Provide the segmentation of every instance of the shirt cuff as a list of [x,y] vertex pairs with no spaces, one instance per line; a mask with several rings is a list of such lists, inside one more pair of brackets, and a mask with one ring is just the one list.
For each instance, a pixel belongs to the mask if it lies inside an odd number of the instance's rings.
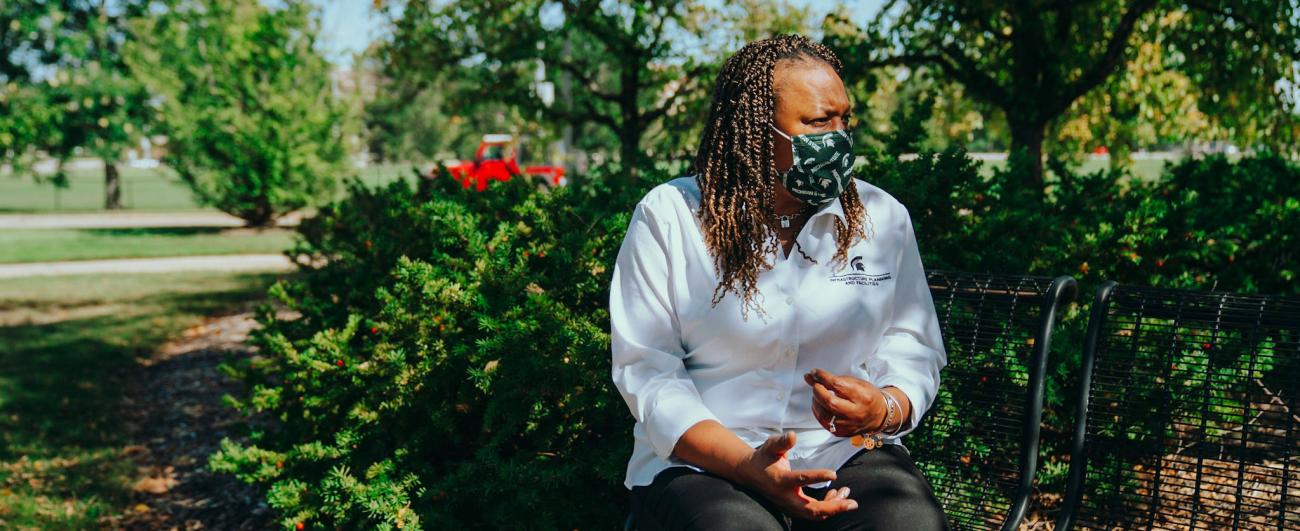
[[666,459],[670,457],[679,439],[688,429],[705,420],[717,420],[716,416],[695,397],[681,396],[673,396],[659,400],[649,413],[644,422],[650,445],[657,455]]

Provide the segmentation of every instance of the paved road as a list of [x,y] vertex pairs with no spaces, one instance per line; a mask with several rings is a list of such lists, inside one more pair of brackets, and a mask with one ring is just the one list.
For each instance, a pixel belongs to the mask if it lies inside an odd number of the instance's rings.
[[148,273],[163,273],[187,271],[276,271],[289,270],[294,267],[289,258],[281,254],[245,254],[241,255],[216,255],[158,258],[143,258],[26,263],[18,264],[0,264],[0,278],[81,274]]
[[[40,214],[10,214],[0,215],[0,230],[9,229],[70,229],[93,228],[148,228],[171,227],[241,227],[245,225],[243,220],[224,213],[207,211],[170,213],[162,212],[104,212],[82,213]],[[297,214],[291,214],[279,220],[278,225],[284,227],[296,225],[302,216]]]

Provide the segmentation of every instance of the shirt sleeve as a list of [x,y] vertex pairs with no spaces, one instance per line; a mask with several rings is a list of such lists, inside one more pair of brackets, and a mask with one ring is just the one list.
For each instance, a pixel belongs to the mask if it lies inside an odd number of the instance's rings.
[[684,353],[673,299],[670,295],[669,241],[662,227],[642,200],[635,209],[615,263],[610,291],[610,308],[613,381],[638,422],[643,424],[651,447],[660,457],[669,458],[681,435],[698,422],[718,419],[704,404],[694,383],[683,364]]
[[948,363],[937,316],[922,263],[910,215],[904,207],[904,235],[899,264],[896,270],[895,293],[892,321],[885,331],[874,356],[870,357],[866,368],[871,381],[879,387],[895,386],[907,396],[912,406],[911,414],[895,436],[902,437],[915,429],[935,399],[940,381],[940,371]]

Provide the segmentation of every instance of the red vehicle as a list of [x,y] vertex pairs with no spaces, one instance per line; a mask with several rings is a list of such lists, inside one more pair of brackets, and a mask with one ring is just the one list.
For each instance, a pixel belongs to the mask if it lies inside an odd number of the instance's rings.
[[465,189],[473,188],[478,191],[485,191],[490,180],[507,181],[514,177],[523,176],[540,180],[542,184],[550,187],[567,185],[567,180],[564,175],[564,168],[560,166],[526,166],[521,170],[516,160],[517,147],[511,134],[485,134],[476,152],[474,160],[466,161],[449,161],[444,164],[451,175],[461,181]]

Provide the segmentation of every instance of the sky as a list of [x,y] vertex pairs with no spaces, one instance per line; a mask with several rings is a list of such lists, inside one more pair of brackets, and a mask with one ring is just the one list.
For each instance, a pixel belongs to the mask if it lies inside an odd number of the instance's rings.
[[[312,0],[322,9],[321,32],[319,43],[329,59],[336,64],[343,65],[349,64],[353,53],[363,50],[370,42],[383,36],[386,30],[382,16],[372,9],[373,2],[365,0]],[[843,2],[836,2],[829,0],[789,0],[793,5],[809,7],[814,21],[819,19],[839,3],[861,7],[856,12],[860,18],[859,22],[864,22],[878,10],[884,0],[854,0]]]
[[372,2],[361,0],[312,0],[322,9],[321,32],[318,41],[330,60],[338,64],[348,64],[353,53],[364,50],[369,43],[383,35],[384,28],[382,18],[372,7]]

